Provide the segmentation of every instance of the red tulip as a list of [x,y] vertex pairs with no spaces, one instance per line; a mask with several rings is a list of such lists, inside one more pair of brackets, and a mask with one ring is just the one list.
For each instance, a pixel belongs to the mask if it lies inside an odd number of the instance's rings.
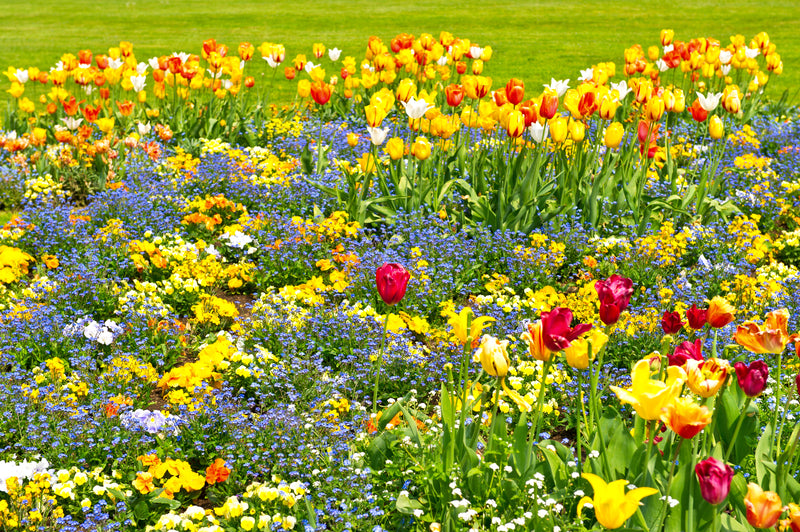
[[461,85],[455,84],[449,84],[445,89],[445,93],[447,104],[451,107],[456,107],[461,104],[465,94],[465,90]]
[[322,81],[320,81],[311,85],[311,95],[315,102],[320,105],[325,105],[330,99],[332,91],[332,86]]
[[600,308],[599,312],[601,321],[607,325],[613,324],[617,322],[621,312],[625,310],[629,304],[630,298],[633,293],[633,284],[631,279],[625,278],[615,274],[611,276],[608,280],[595,282],[595,286],[600,302]]
[[542,312],[541,316],[543,341],[546,347],[553,352],[557,352],[569,347],[570,343],[584,333],[592,328],[592,324],[579,324],[572,328],[570,326],[572,319],[572,313],[569,309],[557,307],[549,312]]
[[511,78],[508,82],[506,86],[506,96],[508,100],[511,104],[516,106],[523,101],[524,97],[524,85],[523,81],[515,78]]
[[691,308],[686,311],[687,318],[689,326],[693,329],[696,330],[702,329],[705,325],[707,321],[707,310],[703,309],[698,309],[694,303]]
[[665,334],[674,334],[678,332],[684,325],[678,312],[670,312],[666,311],[662,316],[661,323],[662,329]]
[[410,278],[410,274],[402,265],[395,263],[385,263],[376,270],[376,284],[378,292],[381,298],[387,305],[392,306],[396,304],[402,300],[405,294],[408,282]]
[[798,374],[796,377],[796,386],[798,391],[798,395],[800,395],[800,373],[798,373]]
[[687,341],[683,342],[675,348],[673,354],[668,355],[669,365],[672,366],[683,366],[688,359],[703,361],[702,350],[702,343],[700,339],[697,339],[694,343]]
[[749,366],[741,362],[734,363],[734,366],[737,376],[738,383],[740,387],[748,397],[755,397],[761,394],[766,386],[769,369],[766,363],[762,360],[753,361]]
[[712,457],[710,457],[705,460],[698,462],[695,469],[699,484],[702,497],[710,504],[715,505],[723,502],[728,495],[734,472],[730,466]]

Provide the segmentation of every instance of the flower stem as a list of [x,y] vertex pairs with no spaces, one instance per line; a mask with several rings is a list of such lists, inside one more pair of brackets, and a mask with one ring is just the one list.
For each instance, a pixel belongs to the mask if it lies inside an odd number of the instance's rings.
[[733,433],[732,437],[730,440],[730,444],[726,452],[724,461],[728,462],[740,430],[747,412],[749,406],[752,400],[752,397],[748,397],[744,405],[743,409]]
[[536,421],[534,425],[534,429],[533,438],[538,438],[541,416],[542,418],[542,411],[544,399],[544,393],[546,382],[550,367],[552,364],[555,353],[552,353],[549,359],[544,364],[543,370],[537,402],[537,406]]
[[[664,495],[664,502],[660,514],[658,526],[651,530],[661,530],[665,519],[669,509],[669,494],[672,484],[674,478],[675,466],[681,446],[684,441],[682,437],[678,442],[672,461],[666,489]],[[691,482],[690,478],[689,482]]]
[[377,364],[377,368],[373,396],[373,413],[377,413],[377,403],[379,384],[383,354],[384,354],[385,342],[388,330],[389,319],[391,312],[386,314],[384,323],[382,339],[378,357],[376,362]]

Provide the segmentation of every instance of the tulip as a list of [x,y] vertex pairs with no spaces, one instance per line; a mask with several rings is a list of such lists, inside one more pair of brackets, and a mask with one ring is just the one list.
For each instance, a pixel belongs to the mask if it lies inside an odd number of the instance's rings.
[[660,418],[670,429],[684,439],[691,439],[696,435],[706,426],[711,422],[711,412],[707,407],[698,405],[688,398],[676,398],[673,402],[669,403],[665,406]]
[[702,108],[709,113],[715,110],[718,105],[721,99],[722,93],[710,93],[707,95],[697,92],[697,100]]
[[297,87],[298,97],[305,98],[309,96],[311,91],[311,84],[309,80],[302,79],[298,82]]
[[699,100],[695,100],[689,109],[692,116],[694,120],[698,122],[702,122],[706,120],[708,116],[708,112],[701,106]]
[[658,122],[661,118],[665,110],[665,104],[663,99],[657,96],[650,99],[646,105],[646,116],[649,121],[654,122]]
[[509,137],[516,138],[521,137],[525,130],[525,116],[519,110],[513,109],[508,115],[507,120],[506,131]]
[[670,366],[683,366],[687,360],[696,360],[701,361],[703,360],[702,351],[702,341],[698,339],[693,343],[686,340],[677,346],[671,355],[667,355]]
[[674,401],[680,393],[682,385],[686,379],[686,375],[682,368],[674,366],[667,367],[667,379],[666,383],[659,380],[650,379],[650,364],[648,360],[641,360],[635,364],[631,375],[632,387],[626,390],[616,386],[609,387],[615,393],[621,402],[631,404],[642,419],[647,420],[655,420],[660,418],[663,408]]
[[600,350],[604,348],[608,340],[608,336],[601,330],[595,327],[587,338],[579,338],[571,342],[570,346],[565,349],[565,355],[567,363],[572,367],[579,370],[584,370],[588,368],[591,361],[589,358],[589,348],[591,348],[592,360]]
[[713,396],[719,391],[726,381],[730,367],[727,361],[721,359],[713,358],[705,361],[692,359],[687,360],[685,364],[685,370],[687,374],[687,385],[691,391],[701,397],[706,398]]
[[401,103],[404,107],[408,116],[412,120],[420,119],[426,114],[428,110],[432,109],[434,106],[430,104],[424,99],[417,99],[412,96],[406,101],[401,101]]
[[604,145],[609,148],[616,149],[620,144],[624,133],[624,129],[621,123],[617,122],[613,122],[606,128],[604,136]]
[[572,313],[569,309],[557,307],[548,312],[542,312],[541,316],[543,343],[550,351],[557,352],[569,347],[571,341],[577,339],[578,337],[592,328],[592,324],[579,324],[572,328],[570,326],[572,319]]
[[382,106],[374,105],[370,104],[370,105],[365,106],[365,113],[368,125],[373,128],[378,127],[381,125],[383,119],[386,117],[387,113]]
[[710,504],[715,505],[719,504],[725,500],[728,495],[734,474],[734,470],[728,465],[712,457],[706,459],[697,463],[695,467],[695,471],[700,487],[701,496]]
[[695,330],[699,330],[703,328],[707,322],[707,310],[703,309],[698,309],[694,303],[691,308],[686,310],[687,319],[688,323],[691,328]]
[[788,524],[792,532],[800,532],[800,506],[790,502],[787,509],[788,513],[787,519],[782,522],[782,525]]
[[476,357],[480,360],[481,365],[484,371],[491,376],[501,378],[506,376],[510,365],[510,361],[507,352],[508,340],[499,341],[496,337],[485,335],[476,353]]
[[738,362],[733,365],[735,369],[739,386],[748,397],[755,397],[761,394],[766,387],[769,369],[766,363],[762,360],[757,360],[748,365],[742,362]]
[[579,121],[572,120],[569,124],[568,128],[571,140],[574,142],[580,142],[584,139],[585,135],[585,126],[583,122]]
[[552,353],[545,345],[544,341],[542,321],[540,320],[534,323],[529,323],[527,326],[528,331],[522,334],[521,338],[527,344],[531,357],[540,361],[549,361]]
[[782,353],[789,342],[794,341],[799,335],[788,335],[788,323],[789,315],[788,310],[784,308],[767,314],[762,328],[752,321],[746,322],[738,326],[734,338],[737,343],[753,353],[760,354],[768,353],[777,354]]
[[781,500],[777,493],[769,491],[764,491],[761,487],[754,483],[748,483],[748,492],[744,500],[747,514],[746,513],[747,520],[754,528],[771,528],[775,526],[783,510]]
[[608,280],[595,282],[595,286],[600,302],[600,306],[599,313],[601,321],[607,325],[611,325],[617,322],[621,312],[625,310],[629,304],[630,298],[633,293],[633,284],[631,279],[624,278],[614,273]]
[[559,144],[565,141],[568,131],[568,122],[566,117],[557,117],[549,120],[549,129],[551,137],[555,143]]
[[464,307],[457,315],[452,313],[448,322],[451,326],[453,330],[453,334],[461,345],[465,345],[478,339],[481,335],[485,327],[489,326],[495,319],[487,316],[483,316],[475,318],[471,307]]
[[353,132],[347,134],[347,142],[350,147],[354,147],[358,145],[359,140],[359,136],[355,133],[351,133]]
[[395,263],[385,263],[376,270],[376,284],[379,295],[386,305],[393,306],[402,300],[406,292],[407,285],[410,278],[410,274],[402,265]]
[[431,152],[431,144],[426,138],[422,137],[417,137],[417,138],[410,148],[410,153],[419,160],[426,160],[430,156]]
[[394,137],[388,140],[384,149],[384,150],[394,162],[404,156],[405,148],[404,143],[402,139],[397,137]]
[[445,89],[445,93],[447,104],[451,107],[456,107],[461,104],[461,103],[465,94],[464,88],[459,85],[455,84],[449,84]]
[[707,322],[714,328],[720,329],[733,321],[735,309],[726,299],[720,296],[716,296],[709,302],[709,306],[707,310]]
[[724,126],[722,121],[718,115],[715,115],[710,118],[708,126],[709,134],[712,139],[718,140],[723,137],[724,131]]
[[540,116],[541,116],[548,120],[552,119],[556,114],[558,107],[558,94],[555,90],[549,89],[545,89],[544,94],[543,92],[540,108]]
[[506,86],[506,98],[511,104],[515,106],[522,102],[524,98],[524,82],[521,80],[515,78],[511,78],[508,82]]
[[372,144],[376,146],[381,145],[384,141],[389,132],[389,128],[384,128],[372,127],[368,126],[367,129],[371,139]]
[[661,323],[662,329],[664,333],[669,335],[677,333],[684,325],[678,312],[673,312],[665,311],[661,319]]
[[604,527],[610,529],[616,529],[622,526],[636,511],[637,507],[641,505],[640,501],[645,497],[658,493],[655,488],[645,487],[636,488],[625,493],[625,488],[630,482],[622,478],[608,484],[598,476],[590,473],[583,473],[582,477],[589,481],[594,491],[594,498],[585,496],[578,502],[578,517],[580,517],[581,510],[588,503],[592,503],[597,521]]

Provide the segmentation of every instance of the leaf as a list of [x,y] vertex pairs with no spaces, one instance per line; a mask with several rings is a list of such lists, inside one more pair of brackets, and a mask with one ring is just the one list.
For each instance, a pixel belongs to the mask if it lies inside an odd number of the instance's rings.
[[773,421],[769,421],[766,425],[756,448],[754,457],[756,470],[756,475],[758,483],[762,488],[774,491],[776,490],[776,479],[774,474],[775,464],[772,458],[772,451],[775,431]]
[[401,513],[407,515],[413,515],[414,510],[421,509],[424,507],[418,500],[411,500],[405,492],[401,492],[398,496],[396,502],[396,509]]
[[751,529],[747,526],[741,523],[728,514],[720,512],[720,518],[721,532],[749,532]]

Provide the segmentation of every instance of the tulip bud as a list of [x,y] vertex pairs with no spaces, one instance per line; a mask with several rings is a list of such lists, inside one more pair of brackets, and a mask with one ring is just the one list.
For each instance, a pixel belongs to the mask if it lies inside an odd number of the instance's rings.
[[486,335],[483,338],[476,354],[480,361],[483,369],[486,373],[494,377],[504,377],[507,375],[510,362],[507,352],[508,340],[498,341],[498,339],[492,336]]
[[655,96],[650,99],[646,105],[646,114],[649,121],[654,122],[658,122],[663,115],[665,109],[665,105],[664,101],[661,97]]
[[387,153],[393,161],[400,159],[404,154],[405,148],[403,140],[397,137],[393,137],[387,141],[386,145],[384,148],[385,153]]
[[402,265],[395,263],[385,263],[376,270],[376,284],[379,295],[386,305],[393,306],[402,300],[405,294],[408,282],[410,278],[410,274]]
[[430,156],[431,152],[431,147],[430,143],[426,138],[422,137],[417,137],[417,138],[410,148],[410,153],[419,160],[426,160]]
[[748,483],[748,492],[744,500],[746,509],[746,516],[747,520],[753,527],[761,529],[769,529],[775,526],[783,511],[783,506],[780,498],[777,493],[770,491],[764,491],[761,487],[754,483]]
[[735,309],[726,299],[720,296],[716,296],[709,302],[709,306],[706,318],[708,323],[714,328],[720,329],[733,321]]
[[688,323],[691,328],[695,330],[699,330],[703,328],[707,322],[707,310],[703,309],[698,309],[695,303],[691,308],[686,310],[687,319]]
[[525,127],[525,117],[520,111],[515,109],[508,113],[506,129],[508,135],[513,138],[518,138],[524,133]]
[[550,133],[551,137],[555,143],[563,143],[566,138],[568,131],[567,117],[558,117],[550,120],[549,125]]
[[673,353],[667,356],[670,366],[683,366],[687,360],[696,360],[701,361],[703,360],[702,349],[702,341],[698,339],[693,343],[688,341],[684,341],[674,349]]
[[615,274],[606,280],[600,280],[595,283],[595,287],[600,301],[600,308],[599,312],[601,321],[607,325],[611,325],[617,322],[621,312],[627,308],[633,291],[633,283],[631,279],[625,278]]
[[524,97],[524,85],[523,81],[515,78],[511,78],[506,86],[506,97],[511,104],[516,106],[523,101]]
[[556,114],[558,107],[558,95],[556,91],[546,88],[543,94],[539,112],[540,116],[548,120],[552,119]]
[[358,145],[359,140],[359,136],[355,133],[351,133],[353,132],[347,134],[347,142],[350,147],[354,147]]
[[665,334],[675,334],[682,328],[683,324],[679,312],[671,312],[665,311],[661,319],[661,323],[662,329]]
[[695,469],[702,497],[710,504],[715,505],[719,504],[727,498],[734,473],[733,469],[728,465],[712,457],[706,459],[697,463]]
[[568,127],[570,136],[573,142],[580,142],[584,139],[585,135],[585,126],[583,122],[574,120],[570,122]]
[[604,142],[605,146],[612,149],[616,149],[620,144],[624,133],[624,129],[621,123],[617,122],[614,122],[606,128],[604,136]]
[[447,104],[451,107],[456,107],[461,104],[461,103],[465,94],[464,88],[459,85],[455,84],[450,84],[445,89],[445,93]]

